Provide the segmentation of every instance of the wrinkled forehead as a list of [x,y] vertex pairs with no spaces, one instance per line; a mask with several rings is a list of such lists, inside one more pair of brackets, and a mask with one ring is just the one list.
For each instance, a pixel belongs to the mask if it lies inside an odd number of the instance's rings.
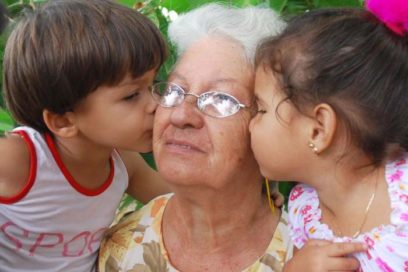
[[253,65],[247,61],[243,48],[235,42],[224,38],[216,37],[207,37],[192,44],[179,58],[172,71],[169,76],[169,81],[179,84],[185,88],[190,92],[198,94],[210,90],[221,90],[231,94],[242,100],[252,100],[255,74]]

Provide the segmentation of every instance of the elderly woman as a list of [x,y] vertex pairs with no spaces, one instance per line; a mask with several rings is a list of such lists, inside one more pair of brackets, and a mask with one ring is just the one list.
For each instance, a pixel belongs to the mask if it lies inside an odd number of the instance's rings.
[[99,266],[101,271],[281,271],[284,263],[291,255],[291,245],[289,241],[287,225],[282,211],[271,212],[267,197],[262,191],[263,179],[250,148],[248,126],[253,113],[254,53],[257,43],[266,36],[276,34],[285,26],[272,10],[259,8],[234,9],[212,4],[200,8],[181,16],[169,26],[169,37],[178,49],[180,57],[167,82],[156,84],[152,92],[153,96],[160,105],[157,110],[154,129],[154,153],[159,172],[175,193],[156,198],[143,208],[129,216],[109,232],[101,248]]

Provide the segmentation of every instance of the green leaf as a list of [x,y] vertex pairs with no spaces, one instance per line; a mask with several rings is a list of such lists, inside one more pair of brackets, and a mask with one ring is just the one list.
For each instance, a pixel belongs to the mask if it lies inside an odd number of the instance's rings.
[[268,4],[269,1],[265,0],[236,0],[234,1],[229,1],[229,4],[234,5],[232,6],[240,7],[255,6],[263,4]]
[[270,7],[276,11],[280,13],[282,13],[282,12],[286,6],[288,1],[289,0],[271,0],[270,3]]
[[138,2],[142,2],[144,1],[130,0],[119,0],[118,2],[123,5],[133,8],[137,1]]
[[278,182],[278,185],[279,191],[285,198],[285,202],[287,203],[289,195],[291,190],[296,184],[295,182]]
[[0,133],[3,134],[4,134],[5,131],[8,131],[14,128],[15,125],[13,120],[10,114],[6,111],[0,108]]
[[148,153],[141,153],[141,155],[143,158],[149,165],[151,167],[154,169],[157,169],[154,159],[153,154],[152,152]]
[[322,8],[323,7],[357,7],[361,6],[361,1],[359,0],[318,0],[313,1],[315,2],[316,7]]

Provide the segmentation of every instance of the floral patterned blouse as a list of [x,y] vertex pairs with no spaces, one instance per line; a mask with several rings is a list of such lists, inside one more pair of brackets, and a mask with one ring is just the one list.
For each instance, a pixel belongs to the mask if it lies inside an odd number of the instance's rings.
[[[173,267],[169,260],[168,255],[164,246],[161,233],[162,217],[165,207],[172,194],[168,194],[159,197],[151,201],[139,211],[134,212],[108,231],[101,245],[99,259],[99,272],[126,271],[141,271],[162,272],[166,271],[173,272],[178,270]],[[276,271],[281,271],[285,261],[291,257],[293,245],[289,237],[289,231],[287,222],[283,213],[274,235],[265,254],[254,263],[244,270],[245,272]]]
[[319,207],[319,201],[317,193],[313,188],[303,184],[298,185],[292,189],[289,199],[289,218],[290,234],[295,246],[300,249],[308,239],[324,239],[336,242],[352,241],[355,242],[362,242],[368,245],[367,252],[358,253],[353,255],[360,261],[360,271],[369,272],[379,271],[388,272],[399,272],[408,271],[408,170],[407,155],[404,158],[387,164],[385,172],[391,204],[392,211],[390,215],[390,224],[377,227],[369,232],[361,234],[355,238],[335,236],[332,230],[325,224],[320,222],[321,218],[321,211]]

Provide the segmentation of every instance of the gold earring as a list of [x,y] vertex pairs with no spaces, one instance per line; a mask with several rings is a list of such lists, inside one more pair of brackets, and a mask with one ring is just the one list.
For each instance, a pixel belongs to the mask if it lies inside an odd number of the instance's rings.
[[318,149],[317,148],[313,142],[309,141],[308,145],[310,149],[311,148],[315,154],[318,154]]

